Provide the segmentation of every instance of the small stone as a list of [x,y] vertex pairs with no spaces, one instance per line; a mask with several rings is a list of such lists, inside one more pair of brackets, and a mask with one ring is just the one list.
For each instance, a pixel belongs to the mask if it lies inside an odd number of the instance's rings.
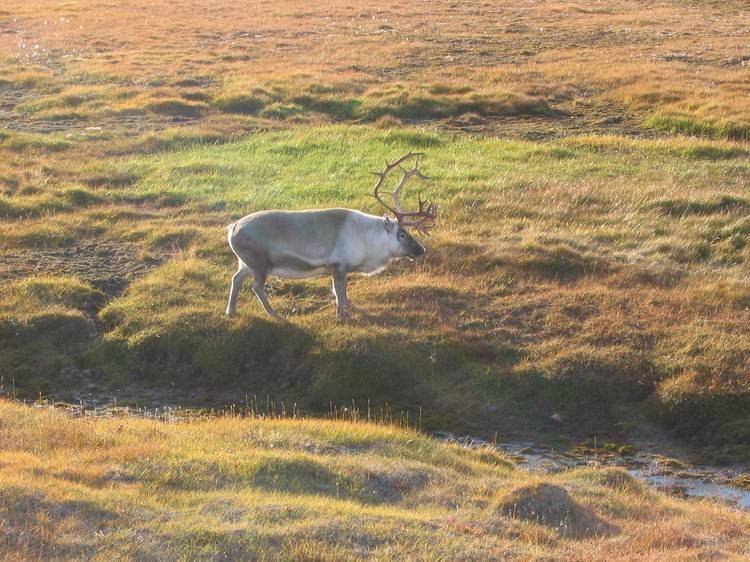
[[564,421],[563,420],[562,416],[558,413],[555,413],[549,417],[549,418],[558,423],[562,423]]
[[453,440],[455,437],[454,433],[447,431],[436,431],[432,433],[435,438],[449,440]]

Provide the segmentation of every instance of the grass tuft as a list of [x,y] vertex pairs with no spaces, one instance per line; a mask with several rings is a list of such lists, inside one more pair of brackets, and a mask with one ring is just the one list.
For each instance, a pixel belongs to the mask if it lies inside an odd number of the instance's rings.
[[690,116],[686,116],[663,114],[657,114],[648,118],[644,124],[647,128],[678,134],[692,136],[746,141],[750,139],[750,124],[745,122],[703,120]]

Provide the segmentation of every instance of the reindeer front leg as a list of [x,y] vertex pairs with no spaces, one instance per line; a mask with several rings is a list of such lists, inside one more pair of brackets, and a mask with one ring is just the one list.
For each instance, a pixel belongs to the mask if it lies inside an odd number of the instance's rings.
[[347,319],[350,315],[350,308],[351,306],[347,298],[347,273],[345,269],[341,268],[335,268],[332,272],[334,293],[336,298],[337,312],[338,319]]

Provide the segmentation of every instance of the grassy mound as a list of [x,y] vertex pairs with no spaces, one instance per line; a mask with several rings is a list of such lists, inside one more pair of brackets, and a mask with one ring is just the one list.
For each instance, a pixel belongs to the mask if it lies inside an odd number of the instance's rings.
[[750,140],[750,124],[745,121],[715,120],[705,120],[692,115],[676,114],[666,114],[658,113],[647,119],[645,123],[645,127],[668,132],[692,136],[744,140]]
[[365,88],[355,84],[338,84],[331,86],[298,82],[294,83],[272,83],[263,87],[233,84],[215,97],[212,103],[215,108],[226,113],[250,115],[258,114],[267,117],[285,119],[307,115],[319,115],[339,121],[344,120],[372,121],[388,117],[411,121],[446,118],[469,114],[477,115],[481,117],[551,115],[555,113],[544,99],[506,92],[474,92],[471,87],[456,88],[438,85],[420,87],[413,85],[396,84],[383,88]]
[[343,421],[219,418],[168,423],[134,418],[71,418],[62,413],[0,400],[0,557],[7,560],[139,559],[212,560],[219,558],[268,560],[457,559],[467,560],[604,558],[632,553],[664,559],[747,556],[748,516],[711,502],[689,502],[642,490],[621,471],[588,469],[544,478],[532,477],[492,450],[469,450],[436,442],[416,432],[395,427]]
[[566,489],[558,485],[547,483],[535,483],[510,489],[499,501],[497,508],[502,515],[514,517],[532,522],[552,528],[563,536],[582,537],[610,534],[617,532],[610,525],[596,517],[572,499]]
[[84,350],[96,331],[91,314],[104,301],[104,295],[89,284],[73,276],[39,276],[25,279],[5,286],[0,292],[2,298],[0,308],[0,349],[4,364],[1,386],[13,387],[16,380],[38,391],[51,391],[49,379],[43,373],[57,373],[57,380],[54,386],[67,383],[65,373],[75,369],[75,356]]

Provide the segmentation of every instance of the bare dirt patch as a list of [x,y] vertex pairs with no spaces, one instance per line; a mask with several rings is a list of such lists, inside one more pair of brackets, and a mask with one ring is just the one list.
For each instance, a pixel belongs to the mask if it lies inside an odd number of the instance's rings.
[[15,249],[3,251],[0,266],[0,279],[7,280],[22,278],[36,273],[55,274],[71,274],[89,282],[98,289],[110,295],[120,294],[131,281],[159,264],[160,260],[154,259],[146,261],[139,258],[139,251],[137,247],[124,242],[96,241],[81,241],[73,245],[61,248]]

